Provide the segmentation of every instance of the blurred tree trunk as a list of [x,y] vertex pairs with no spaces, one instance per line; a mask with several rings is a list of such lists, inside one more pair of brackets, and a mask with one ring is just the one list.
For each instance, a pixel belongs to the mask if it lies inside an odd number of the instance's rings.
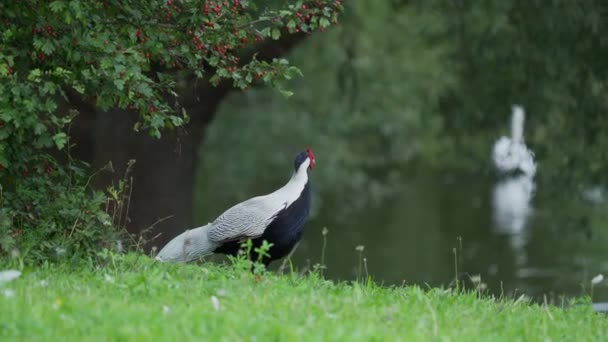
[[151,227],[150,236],[154,236],[159,232],[164,232],[148,246],[163,246],[170,237],[192,225],[193,189],[198,163],[198,152],[207,127],[215,114],[218,106],[230,89],[223,84],[216,88],[207,85],[183,90],[180,95],[180,101],[190,115],[191,121],[185,128],[171,131],[167,130],[161,139],[152,138],[145,132],[133,132],[136,115],[124,110],[113,110],[102,113],[81,103],[80,109],[81,114],[76,120],[72,135],[76,143],[73,153],[76,158],[92,163],[93,170],[98,170],[111,161],[114,169],[113,173],[104,172],[95,178],[95,184],[99,187],[104,188],[122,178],[130,159],[137,160],[131,175],[133,179],[133,191],[130,201],[128,229],[133,233],[138,233]]
[[[161,139],[152,138],[145,132],[133,132],[136,115],[127,111],[117,109],[102,113],[91,104],[74,96],[69,97],[71,105],[76,106],[80,113],[77,117],[71,132],[72,138],[76,145],[72,151],[74,157],[92,164],[93,170],[98,170],[111,161],[115,170],[112,174],[104,173],[96,178],[95,183],[99,188],[104,188],[122,178],[129,160],[137,160],[132,173],[133,181],[133,190],[130,202],[127,226],[130,233],[138,233],[153,227],[147,236],[151,237],[161,233],[159,237],[146,245],[147,249],[153,246],[162,247],[171,238],[186,229],[192,228],[193,208],[193,187],[199,161],[199,151],[207,129],[213,118],[219,105],[232,89],[231,85],[226,83],[213,87],[206,83],[191,79],[182,88],[179,95],[180,105],[184,107],[190,116],[190,122],[184,128],[172,131],[165,130]],[[243,54],[242,61],[249,61],[255,51],[259,60],[268,60],[283,55],[299,42],[306,35],[289,35],[277,41],[266,42],[254,51],[249,51]]]

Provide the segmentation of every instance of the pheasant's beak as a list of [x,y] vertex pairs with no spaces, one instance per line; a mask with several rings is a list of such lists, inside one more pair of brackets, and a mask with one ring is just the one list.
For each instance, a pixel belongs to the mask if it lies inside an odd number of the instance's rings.
[[314,154],[311,149],[307,148],[306,150],[308,157],[310,161],[309,168],[311,171],[314,168],[315,164],[315,158]]

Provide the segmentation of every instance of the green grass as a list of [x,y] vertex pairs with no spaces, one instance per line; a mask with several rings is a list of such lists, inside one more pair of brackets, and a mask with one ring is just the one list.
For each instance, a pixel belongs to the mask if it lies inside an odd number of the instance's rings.
[[[156,263],[143,256],[129,255],[120,257],[110,256],[105,267],[50,265],[24,270],[22,276],[0,288],[0,341],[100,340],[141,341],[166,340],[228,340],[286,341],[305,340],[369,340],[376,341],[465,340],[544,341],[548,339],[573,341],[604,340],[608,337],[608,320],[602,315],[593,313],[587,304],[566,309],[491,298],[479,299],[475,292],[457,294],[453,291],[442,289],[423,289],[415,286],[386,288],[371,284],[332,283],[316,275],[302,276],[296,274],[280,275],[266,272],[259,281],[245,268],[211,264],[193,265]],[[13,297],[2,294],[7,290],[13,290]],[[214,306],[212,298],[216,298],[220,306]]]

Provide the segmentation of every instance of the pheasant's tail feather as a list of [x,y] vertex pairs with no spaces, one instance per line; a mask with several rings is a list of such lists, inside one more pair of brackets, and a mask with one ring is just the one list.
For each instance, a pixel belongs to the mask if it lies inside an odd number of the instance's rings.
[[173,239],[162,248],[155,259],[164,262],[185,262],[192,261],[213,253],[218,244],[210,241],[207,234],[212,224],[208,224],[201,227],[186,231]]

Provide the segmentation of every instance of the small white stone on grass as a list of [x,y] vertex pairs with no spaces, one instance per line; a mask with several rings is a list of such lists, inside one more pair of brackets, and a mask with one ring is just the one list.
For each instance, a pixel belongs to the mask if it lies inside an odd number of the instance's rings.
[[220,307],[220,303],[219,299],[215,296],[211,296],[211,301],[213,308],[217,311],[219,311]]
[[104,274],[104,280],[107,282],[112,283],[114,282],[114,278],[112,276],[108,274]]
[[17,270],[3,270],[5,271],[0,271],[0,285],[7,283],[17,278],[21,275],[21,272]]
[[62,247],[58,247],[56,248],[55,249],[56,255],[60,257],[65,255],[67,251],[66,250],[66,249]]

